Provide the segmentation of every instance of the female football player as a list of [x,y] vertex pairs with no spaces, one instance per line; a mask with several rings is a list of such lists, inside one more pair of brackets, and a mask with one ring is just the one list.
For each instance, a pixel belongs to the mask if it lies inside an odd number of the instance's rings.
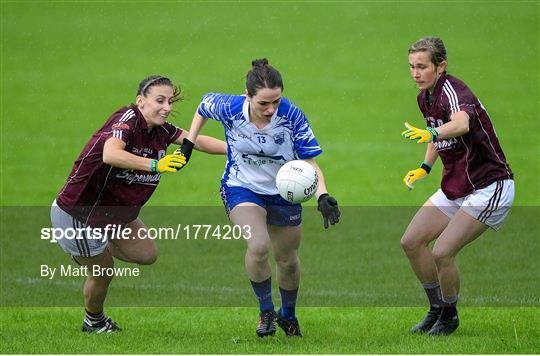
[[[406,130],[402,134],[405,138],[427,144],[424,161],[419,168],[408,172],[402,181],[411,190],[415,181],[424,178],[439,156],[443,165],[443,175],[440,189],[431,196],[415,215],[401,239],[401,244],[409,260],[413,270],[425,289],[430,305],[430,309],[425,319],[411,329],[412,333],[427,333],[431,335],[448,335],[455,331],[459,324],[457,305],[459,290],[459,273],[455,258],[458,252],[484,232],[489,227],[497,231],[505,219],[513,202],[514,196],[513,174],[506,160],[487,111],[464,82],[446,73],[447,61],[446,49],[441,38],[426,37],[413,44],[409,49],[409,65],[412,77],[420,90],[417,99],[419,107],[426,120],[427,127],[424,131],[405,122]],[[436,240],[431,252],[428,245],[432,240]]]
[[[180,90],[168,78],[161,76],[149,76],[141,82],[137,92],[135,104],[120,108],[93,135],[83,149],[66,182],[53,203],[51,211],[52,224],[54,228],[81,232],[78,239],[59,238],[58,243],[79,264],[86,267],[89,272],[83,288],[86,315],[81,329],[85,332],[108,333],[122,330],[102,311],[111,277],[103,273],[95,274],[93,266],[99,266],[99,270],[113,267],[113,257],[128,262],[144,265],[153,264],[157,258],[157,247],[154,240],[146,238],[147,228],[138,216],[140,210],[155,190],[163,173],[176,172],[186,164],[186,158],[181,154],[166,155],[167,146],[172,143],[179,144],[188,133],[166,121],[174,103],[180,99]],[[226,154],[226,142],[202,135],[197,139],[195,149],[212,154]],[[106,233],[113,232],[112,236],[118,236],[117,229],[128,232],[128,239],[107,238]]]
[[[328,194],[321,171],[314,160],[322,151],[303,112],[282,96],[283,84],[280,73],[264,59],[252,60],[252,69],[247,72],[246,95],[229,95],[212,93],[204,95],[193,120],[188,139],[193,141],[208,118],[219,121],[224,127],[228,149],[228,159],[221,183],[221,194],[225,208],[232,222],[242,228],[249,227],[245,264],[247,273],[260,306],[260,317],[256,332],[259,337],[275,334],[276,329],[275,320],[288,336],[302,336],[295,312],[295,308],[300,278],[300,265],[298,254],[301,237],[301,205],[289,203],[280,196],[275,185],[275,177],[280,167],[286,162],[297,159],[307,160],[316,169],[319,179],[319,186],[317,191],[318,207],[323,216],[325,228],[338,222],[340,214],[337,201]],[[281,298],[281,308],[275,313],[271,292],[271,271],[268,257],[271,248],[277,266],[277,277]],[[184,152],[188,158],[190,152]]]

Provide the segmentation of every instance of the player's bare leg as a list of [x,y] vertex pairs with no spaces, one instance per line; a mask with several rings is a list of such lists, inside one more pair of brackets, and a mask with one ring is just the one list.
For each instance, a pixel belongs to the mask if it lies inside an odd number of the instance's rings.
[[422,285],[430,303],[430,309],[425,318],[409,330],[413,333],[424,333],[430,330],[440,316],[442,309],[442,303],[436,264],[433,255],[428,246],[430,242],[436,239],[449,223],[450,219],[428,200],[418,211],[407,228],[401,240],[402,247],[408,258],[412,268]]
[[459,294],[459,272],[455,261],[455,257],[460,250],[479,236],[489,227],[475,219],[465,212],[460,209],[437,240],[432,251],[437,267],[443,296],[454,296]]
[[460,209],[452,219],[446,228],[441,234],[435,243],[432,251],[438,272],[438,276],[441,288],[443,300],[443,312],[440,319],[428,333],[432,335],[447,335],[453,332],[459,324],[456,306],[460,287],[459,270],[455,261],[455,257],[460,250],[479,236],[489,227],[475,219],[461,209]]
[[300,279],[300,261],[298,255],[298,251],[301,240],[301,226],[287,226],[283,227],[271,225],[267,225],[272,245],[272,249],[277,265],[277,277],[282,301],[282,305],[279,311],[277,320],[278,324],[285,332],[287,336],[302,336],[298,321],[295,314],[296,299],[298,291]]
[[267,229],[266,220],[266,210],[256,204],[247,202],[240,204],[233,208],[230,214],[230,219],[234,224],[239,226],[244,230],[243,226],[249,226],[251,238],[246,239],[247,244],[247,248],[245,256],[245,265],[248,276],[252,281],[260,282],[271,277],[271,268],[268,260],[270,247],[270,240]]
[[84,302],[86,310],[92,313],[97,313],[102,312],[109,285],[112,280],[112,276],[93,276],[92,271],[94,265],[97,265],[101,267],[108,268],[113,267],[114,263],[110,251],[106,249],[99,255],[92,257],[84,257],[78,256],[74,258],[82,265],[88,267],[88,276],[85,282],[83,291],[84,295]]
[[131,231],[130,239],[113,239],[109,240],[109,247],[114,257],[126,262],[135,263],[141,265],[148,265],[152,264],[157,260],[158,254],[158,249],[155,241],[147,237],[147,226],[138,218],[126,225]]
[[271,269],[268,259],[270,247],[270,238],[267,230],[266,219],[266,210],[254,203],[244,202],[234,207],[231,211],[229,215],[232,222],[243,230],[245,230],[245,226],[249,226],[250,232],[250,238],[246,240],[247,244],[247,248],[245,256],[245,265],[247,273],[259,302],[260,308],[259,323],[256,330],[257,335],[261,337],[275,334],[276,328],[274,320],[275,315],[271,292]]
[[83,287],[84,301],[86,316],[83,325],[83,331],[88,332],[105,333],[121,331],[111,319],[106,317],[103,313],[104,302],[107,295],[108,287],[112,280],[112,276],[103,275],[99,274],[94,276],[92,272],[94,265],[104,268],[112,268],[114,264],[112,255],[109,249],[105,249],[103,253],[93,257],[82,257],[80,256],[74,257],[78,263],[88,268],[88,276]]
[[438,280],[437,270],[433,255],[428,246],[430,242],[438,238],[438,237],[450,222],[449,218],[428,200],[418,211],[410,223],[401,239],[401,245],[410,262],[412,268],[421,283],[432,283]]
[[283,227],[279,226],[268,225],[268,229],[272,247],[273,254],[277,264],[277,278],[279,286],[284,289],[291,290],[298,288],[300,279],[300,261],[298,255],[298,251],[301,239],[301,226],[287,226]]

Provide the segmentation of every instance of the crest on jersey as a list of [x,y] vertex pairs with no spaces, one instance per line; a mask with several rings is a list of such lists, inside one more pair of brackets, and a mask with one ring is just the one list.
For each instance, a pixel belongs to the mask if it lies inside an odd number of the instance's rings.
[[126,130],[130,129],[130,126],[127,124],[122,122],[118,122],[112,125],[112,127],[113,130]]
[[285,133],[283,131],[282,133],[276,134],[273,137],[274,143],[278,145],[282,145],[284,142]]

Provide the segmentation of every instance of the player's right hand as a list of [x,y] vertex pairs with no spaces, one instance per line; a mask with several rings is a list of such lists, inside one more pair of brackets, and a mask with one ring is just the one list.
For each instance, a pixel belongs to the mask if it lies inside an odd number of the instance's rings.
[[186,159],[183,154],[178,154],[174,153],[174,154],[167,155],[160,159],[156,165],[155,160],[151,166],[151,171],[156,172],[162,173],[167,172],[175,172],[181,169],[186,163]]
[[428,173],[424,168],[420,168],[413,170],[409,171],[403,179],[404,184],[408,187],[409,190],[413,189],[413,185],[415,181],[419,180],[424,178]]
[[189,161],[195,144],[186,138],[184,138],[182,142],[183,142],[180,148],[174,151],[174,154],[179,154],[184,156],[185,158],[185,162],[184,167]]

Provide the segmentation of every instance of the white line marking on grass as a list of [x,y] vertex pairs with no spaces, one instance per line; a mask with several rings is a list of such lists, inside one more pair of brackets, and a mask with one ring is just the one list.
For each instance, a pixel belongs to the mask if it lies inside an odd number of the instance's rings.
[[[248,288],[236,288],[224,286],[212,286],[184,284],[177,283],[173,284],[152,284],[144,283],[134,284],[132,283],[126,284],[119,282],[114,285],[114,289],[124,289],[155,290],[177,292],[182,291],[208,293],[220,293],[230,295],[244,295],[252,291]],[[534,306],[540,304],[540,298],[528,297],[515,298],[504,296],[487,295],[474,297],[462,298],[467,304],[473,304],[473,306],[501,306]],[[373,300],[382,299],[386,299],[393,296],[377,293],[361,291],[314,290],[302,290],[302,295],[309,297],[324,297],[354,299],[358,302],[358,306],[362,306],[362,300],[367,301],[371,305]],[[42,278],[30,277],[23,278],[19,277],[15,279],[15,283],[27,285],[57,286],[82,287],[84,281],[66,280],[50,280]],[[338,306],[349,303],[334,303]],[[404,306],[402,305],[385,305],[388,306]],[[348,300],[341,302],[351,302]],[[399,298],[396,294],[395,298]]]

